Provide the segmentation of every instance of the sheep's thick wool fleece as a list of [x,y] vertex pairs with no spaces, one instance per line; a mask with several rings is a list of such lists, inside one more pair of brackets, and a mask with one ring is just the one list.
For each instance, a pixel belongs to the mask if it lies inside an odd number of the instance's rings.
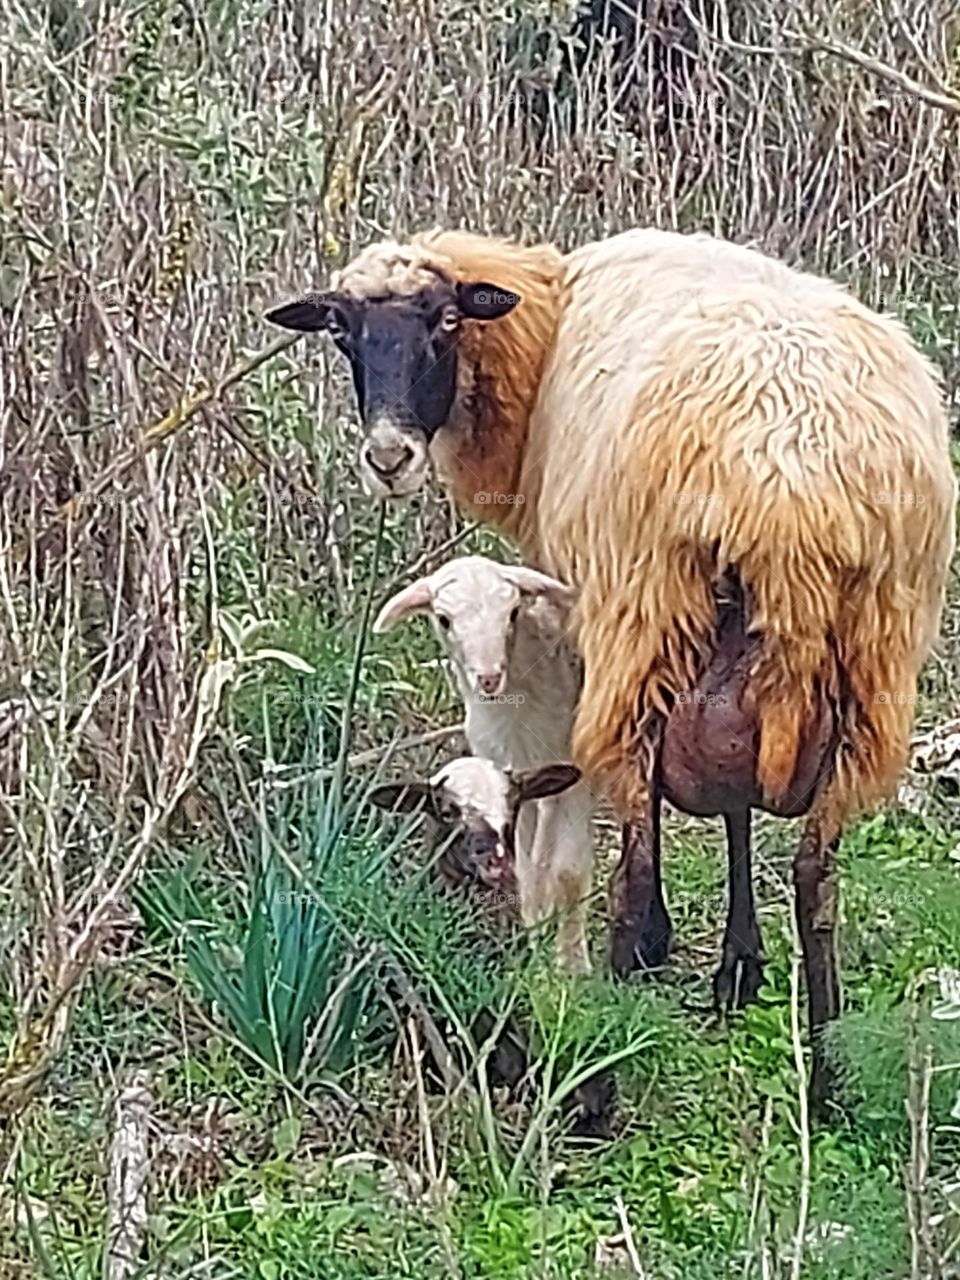
[[889,788],[907,749],[918,671],[936,634],[953,540],[956,488],[949,462],[946,420],[933,370],[897,322],[875,314],[830,282],[805,275],[752,251],[709,238],[645,230],[631,232],[572,253],[566,260],[560,318],[529,425],[523,483],[538,495],[534,535],[549,571],[581,586],[582,648],[588,677],[577,736],[580,754],[592,770],[609,773],[622,762],[623,736],[631,734],[638,689],[650,704],[684,686],[712,619],[711,582],[718,566],[736,565],[753,601],[753,626],[768,636],[756,694],[761,710],[760,779],[775,795],[791,777],[800,719],[817,678],[833,690],[841,676],[854,696],[856,712],[847,729],[859,750],[850,800],[858,804]]

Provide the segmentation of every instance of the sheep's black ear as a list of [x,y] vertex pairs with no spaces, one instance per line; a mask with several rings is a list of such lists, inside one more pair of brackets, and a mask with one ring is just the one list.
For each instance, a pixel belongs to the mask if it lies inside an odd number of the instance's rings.
[[423,800],[432,800],[432,789],[429,783],[413,780],[407,782],[380,785],[372,789],[368,795],[370,802],[389,811],[412,812],[419,808]]
[[284,328],[302,332],[311,332],[326,329],[334,304],[334,295],[322,294],[309,294],[304,297],[284,304],[267,312],[265,318],[271,323]]
[[561,793],[579,781],[581,776],[580,770],[571,764],[549,764],[544,766],[518,772],[510,775],[517,795],[517,804]]
[[467,318],[482,320],[492,320],[502,317],[514,309],[521,300],[517,293],[486,282],[469,284],[458,284],[457,289],[457,300],[461,314]]

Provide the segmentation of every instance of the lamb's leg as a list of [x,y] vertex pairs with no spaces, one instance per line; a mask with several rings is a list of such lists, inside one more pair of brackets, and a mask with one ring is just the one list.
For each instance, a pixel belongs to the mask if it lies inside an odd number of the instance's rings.
[[592,799],[587,788],[581,784],[560,795],[539,801],[534,859],[551,908],[558,913],[557,947],[561,966],[572,972],[585,973],[591,970],[586,933],[586,899],[590,893],[593,856],[590,823]]
[[752,877],[750,833],[751,812],[748,808],[742,811],[725,815],[728,850],[728,916],[723,943],[722,962],[714,977],[714,1004],[718,1011],[734,1007],[744,1007],[755,999],[762,981],[763,965],[762,941],[756,916]]
[[636,816],[623,826],[621,858],[612,880],[610,890],[611,933],[610,948],[610,964],[616,974],[623,977],[636,968],[657,968],[665,963],[671,944],[672,926],[663,897],[660,861],[660,794],[652,787],[649,794],[635,809]]
[[823,1041],[826,1026],[840,1012],[840,991],[836,952],[836,928],[837,894],[836,855],[840,840],[838,824],[825,819],[824,811],[815,811],[807,821],[794,862],[795,907],[803,954],[807,989],[809,1025],[812,1051],[812,1061],[809,1094],[811,1103],[819,1107],[831,1093],[831,1079]]
[[544,892],[536,861],[536,844],[539,821],[538,809],[541,802],[522,804],[518,814],[514,839],[516,879],[520,900],[520,916],[524,925],[529,926],[538,922],[545,914]]

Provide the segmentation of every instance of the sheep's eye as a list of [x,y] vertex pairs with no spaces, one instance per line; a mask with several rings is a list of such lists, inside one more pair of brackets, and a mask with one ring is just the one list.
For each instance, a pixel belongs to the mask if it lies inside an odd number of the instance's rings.
[[449,631],[451,624],[450,618],[445,615],[437,614],[437,621],[442,631]]
[[515,624],[518,618],[519,614],[519,605],[513,608],[510,614],[510,623]]
[[460,321],[460,315],[458,309],[453,306],[448,306],[443,309],[440,316],[438,324],[439,330],[445,332],[453,332],[459,327]]
[[326,329],[331,337],[338,345],[346,342],[350,336],[349,332],[349,328],[344,317],[338,312],[330,312],[326,321]]

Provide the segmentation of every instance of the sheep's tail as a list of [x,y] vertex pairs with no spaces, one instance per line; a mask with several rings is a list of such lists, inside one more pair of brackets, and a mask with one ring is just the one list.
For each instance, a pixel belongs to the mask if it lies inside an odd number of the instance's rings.
[[[907,758],[916,702],[919,671],[935,633],[939,609],[935,590],[928,599],[917,592],[910,607],[897,595],[903,581],[877,581],[864,590],[845,590],[843,583],[830,584],[825,575],[819,593],[802,595],[803,607],[787,614],[779,580],[753,578],[759,609],[763,609],[764,643],[754,677],[760,734],[756,777],[767,802],[777,803],[788,795],[813,698],[825,689],[844,711],[839,733],[845,748],[837,758],[837,793],[847,816],[875,805],[891,795]],[[769,608],[775,594],[780,613]]]
[[741,564],[742,579],[749,584],[753,605],[750,627],[763,635],[759,658],[751,676],[759,727],[756,779],[766,802],[776,807],[789,796],[804,735],[813,708],[811,704],[820,688],[837,689],[838,674],[836,653],[830,639],[835,633],[840,607],[840,593],[836,574],[816,555],[795,544],[787,549],[775,566],[758,557]]

